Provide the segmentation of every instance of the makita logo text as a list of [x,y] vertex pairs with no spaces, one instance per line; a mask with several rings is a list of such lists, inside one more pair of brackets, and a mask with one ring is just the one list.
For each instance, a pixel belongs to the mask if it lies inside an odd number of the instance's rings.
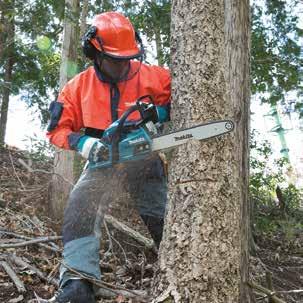
[[139,137],[139,138],[131,140],[128,141],[130,145],[138,143],[143,142],[145,141],[144,137]]
[[190,134],[185,134],[181,136],[175,137],[174,136],[175,141],[178,141],[186,139],[193,138],[193,135],[189,133]]

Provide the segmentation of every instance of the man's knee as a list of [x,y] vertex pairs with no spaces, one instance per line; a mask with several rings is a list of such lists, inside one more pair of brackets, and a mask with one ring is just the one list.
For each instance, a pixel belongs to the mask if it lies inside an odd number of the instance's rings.
[[96,219],[100,215],[97,210],[98,210],[98,201],[93,197],[86,193],[86,191],[82,189],[76,189],[71,192],[67,206],[65,210],[64,216],[63,231],[63,242],[66,243],[72,240],[83,237],[91,235],[94,231]]

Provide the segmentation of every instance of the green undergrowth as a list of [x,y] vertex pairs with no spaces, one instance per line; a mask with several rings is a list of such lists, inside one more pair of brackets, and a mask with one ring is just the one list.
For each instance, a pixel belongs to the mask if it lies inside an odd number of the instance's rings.
[[250,161],[251,172],[250,173],[250,200],[252,207],[252,225],[254,234],[258,236],[263,236],[273,238],[279,237],[279,239],[288,242],[295,241],[303,232],[303,189],[296,186],[296,177],[295,170],[286,158],[277,159],[271,162],[273,152],[268,142],[264,141],[260,143],[252,140],[252,155]]

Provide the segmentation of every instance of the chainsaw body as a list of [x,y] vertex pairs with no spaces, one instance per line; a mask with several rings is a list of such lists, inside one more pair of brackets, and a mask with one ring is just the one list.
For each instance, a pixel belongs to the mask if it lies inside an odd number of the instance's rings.
[[[155,105],[144,103],[140,101],[142,98],[139,99],[135,105],[131,107],[116,121],[109,126],[104,132],[101,140],[105,147],[102,151],[102,161],[96,162],[92,161],[88,164],[90,168],[108,167],[118,163],[129,161],[134,161],[142,159],[151,153],[152,149],[151,150],[152,141],[151,136],[156,133],[156,128],[155,124],[157,121],[154,111]],[[141,116],[140,121],[128,121],[127,119],[134,111],[139,111]],[[100,159],[100,152],[99,157]]]

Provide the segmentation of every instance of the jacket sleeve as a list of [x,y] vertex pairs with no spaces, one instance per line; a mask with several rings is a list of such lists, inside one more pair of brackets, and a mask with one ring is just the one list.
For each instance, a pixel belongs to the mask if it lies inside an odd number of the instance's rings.
[[155,90],[153,95],[154,99],[154,102],[158,109],[158,111],[163,117],[161,118],[161,122],[169,121],[170,119],[170,115],[171,93],[171,78],[170,74],[168,70],[161,67],[156,67],[156,71],[157,73],[154,79],[157,79],[157,86],[156,84],[157,89]]
[[50,105],[50,122],[47,129],[47,136],[51,143],[61,148],[66,149],[74,149],[76,142],[82,136],[78,133],[83,126],[81,106],[80,98],[77,97],[76,87],[74,90],[70,83],[67,83],[59,95],[57,101],[53,101]]

